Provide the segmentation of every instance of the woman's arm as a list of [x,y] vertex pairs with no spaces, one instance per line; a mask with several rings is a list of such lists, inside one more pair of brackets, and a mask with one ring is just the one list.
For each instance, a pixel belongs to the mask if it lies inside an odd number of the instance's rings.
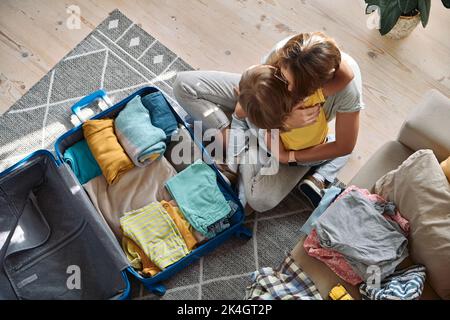
[[[358,112],[346,113],[337,113],[336,118],[336,141],[319,145],[314,147],[294,152],[296,161],[300,163],[304,163],[320,161],[332,159],[349,154],[352,152],[356,144],[359,128],[359,110]],[[279,161],[282,163],[288,163],[289,159],[286,154],[280,153]]]
[[353,80],[354,74],[349,64],[345,60],[341,60],[341,62],[338,69],[335,73],[332,79],[327,82],[323,87],[323,91],[325,96],[330,96],[335,94],[343,89]]

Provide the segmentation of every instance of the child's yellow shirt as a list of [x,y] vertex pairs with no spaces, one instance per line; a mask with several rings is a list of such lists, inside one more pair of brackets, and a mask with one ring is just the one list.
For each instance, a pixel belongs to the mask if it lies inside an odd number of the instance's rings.
[[[328,124],[322,107],[316,122],[308,126],[300,128],[296,128],[286,132],[282,132],[280,135],[284,147],[288,150],[300,150],[324,143],[328,133]],[[323,94],[322,89],[318,89],[315,93],[305,99],[304,104],[305,107],[310,107],[325,102],[325,98]]]

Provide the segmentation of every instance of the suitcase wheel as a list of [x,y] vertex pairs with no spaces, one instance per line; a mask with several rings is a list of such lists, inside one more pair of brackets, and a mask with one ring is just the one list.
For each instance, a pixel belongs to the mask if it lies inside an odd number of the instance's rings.
[[166,289],[167,290],[165,286],[160,284],[152,285],[148,285],[144,284],[144,287],[149,291],[156,295],[161,297],[162,296],[166,293]]
[[241,226],[235,233],[235,236],[239,238],[240,239],[244,240],[248,240],[252,238],[252,231],[249,229],[245,227]]

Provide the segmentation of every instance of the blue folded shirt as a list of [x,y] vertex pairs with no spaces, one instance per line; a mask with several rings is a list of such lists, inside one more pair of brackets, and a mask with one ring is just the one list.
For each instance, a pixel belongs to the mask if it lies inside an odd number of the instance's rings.
[[64,161],[70,166],[73,172],[78,179],[80,184],[84,184],[96,177],[101,175],[102,172],[98,164],[92,154],[86,141],[83,139],[67,149],[63,156]]
[[178,129],[178,123],[171,109],[162,93],[158,91],[154,93],[148,94],[142,97],[142,103],[147,110],[149,111],[151,119],[152,124],[157,127],[162,129],[165,133],[169,139]]

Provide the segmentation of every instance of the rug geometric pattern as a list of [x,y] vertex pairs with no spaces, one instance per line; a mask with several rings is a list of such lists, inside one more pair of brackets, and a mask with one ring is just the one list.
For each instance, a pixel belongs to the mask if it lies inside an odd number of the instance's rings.
[[114,103],[142,87],[152,85],[159,87],[166,95],[179,113],[183,116],[183,111],[173,99],[172,85],[178,71],[193,70],[188,64],[126,17],[120,11],[116,10],[69,53],[4,114],[0,116],[0,172],[36,150],[45,149],[52,151],[55,139],[74,126],[70,121],[70,107],[83,97],[99,89],[104,89]]

